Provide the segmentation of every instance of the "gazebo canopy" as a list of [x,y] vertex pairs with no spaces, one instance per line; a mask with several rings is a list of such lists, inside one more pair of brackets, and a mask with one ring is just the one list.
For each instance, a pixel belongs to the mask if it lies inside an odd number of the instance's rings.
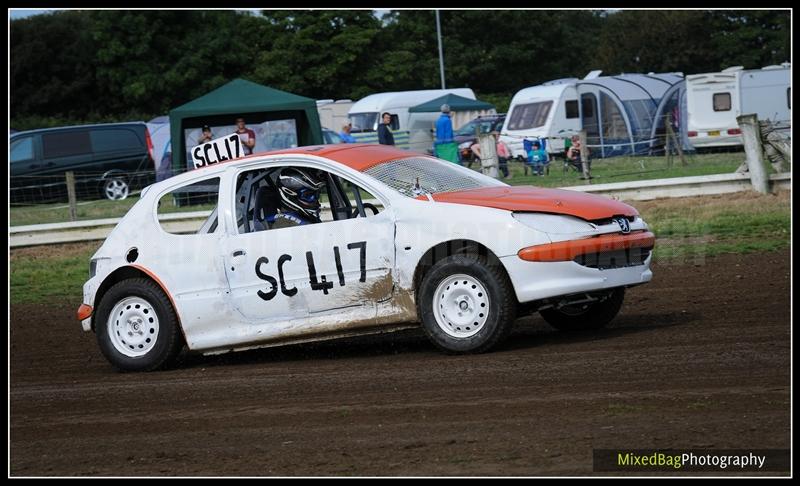
[[248,125],[262,123],[275,120],[294,120],[297,133],[297,142],[299,146],[323,144],[323,139],[315,100],[265,86],[242,79],[236,79],[206,94],[170,111],[169,115],[171,130],[173,168],[178,172],[186,170],[188,161],[186,157],[187,151],[185,135],[187,129],[198,129],[205,125],[234,125],[235,118],[240,116],[245,118]]
[[496,108],[492,104],[478,100],[471,99],[452,94],[448,94],[432,100],[409,108],[409,113],[420,112],[439,112],[443,104],[449,105],[451,110],[456,112],[463,111],[475,111],[490,110]]

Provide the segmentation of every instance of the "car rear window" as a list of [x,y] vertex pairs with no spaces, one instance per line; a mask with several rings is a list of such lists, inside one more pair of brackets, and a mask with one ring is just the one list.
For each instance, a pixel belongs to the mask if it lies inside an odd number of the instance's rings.
[[95,152],[104,152],[120,150],[140,149],[144,149],[143,141],[139,137],[133,129],[98,129],[91,131],[91,140],[92,146]]
[[[199,181],[196,181],[174,189],[160,197],[157,204],[157,214],[159,222],[163,230],[169,233],[183,235],[213,233],[218,228],[217,207],[219,193],[220,177],[215,177]],[[190,217],[182,217],[181,213],[195,213]]]
[[73,131],[62,131],[42,134],[42,143],[43,155],[45,159],[87,154],[91,153],[91,148],[89,132],[85,130],[77,130]]

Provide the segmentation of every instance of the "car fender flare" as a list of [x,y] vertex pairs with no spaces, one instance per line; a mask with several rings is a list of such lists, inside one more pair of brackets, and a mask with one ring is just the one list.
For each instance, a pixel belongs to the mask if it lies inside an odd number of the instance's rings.
[[[158,285],[168,298],[174,310],[178,324],[185,341],[186,337],[182,324],[182,320],[180,314],[173,297],[164,283],[154,272],[139,264],[130,264],[118,268],[105,277],[102,283],[99,285],[94,298],[94,308],[97,309],[100,301],[108,289],[119,281],[134,277],[128,273],[132,270],[138,273],[140,278],[143,276],[151,280]],[[95,316],[92,316],[92,325],[96,327]],[[116,280],[110,283],[109,280]],[[118,278],[121,274],[125,275]]]

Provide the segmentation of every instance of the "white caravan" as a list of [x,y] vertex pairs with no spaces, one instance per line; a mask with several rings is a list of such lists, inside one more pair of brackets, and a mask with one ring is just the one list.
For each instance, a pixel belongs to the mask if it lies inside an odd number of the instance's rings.
[[370,95],[354,103],[349,112],[348,117],[352,125],[352,132],[355,138],[361,142],[371,143],[377,143],[377,130],[381,114],[386,111],[392,114],[391,129],[394,133],[396,146],[422,152],[430,151],[433,144],[433,128],[441,113],[409,113],[409,109],[413,107],[451,93],[466,98],[475,100],[476,96],[471,88],[457,88],[455,89],[444,89],[378,93]]
[[343,99],[334,101],[333,99],[316,100],[321,127],[327,128],[336,132],[340,132],[343,126],[348,120],[348,113],[354,102],[349,99]]
[[791,100],[790,62],[781,65],[769,66],[754,70],[744,70],[741,66],[731,67],[720,72],[689,75],[686,79],[688,121],[687,126],[689,140],[694,148],[733,146],[742,145],[741,134],[736,117],[743,114],[756,114],[760,120],[771,120],[788,130],[790,122]]
[[510,148],[514,157],[526,158],[527,156],[523,147],[523,139],[530,138],[548,139],[546,145],[548,152],[555,153],[564,151],[564,137],[579,132],[581,124],[576,85],[578,78],[566,78],[548,82],[541,85],[525,88],[517,92],[511,101],[502,131],[502,139]]

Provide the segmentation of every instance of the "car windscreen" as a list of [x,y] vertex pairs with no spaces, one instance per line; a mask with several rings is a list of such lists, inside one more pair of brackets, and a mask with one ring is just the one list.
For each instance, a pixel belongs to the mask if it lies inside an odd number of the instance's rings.
[[377,112],[369,112],[365,113],[355,113],[347,115],[352,126],[352,132],[358,132],[375,131],[378,114]]
[[28,136],[16,139],[11,142],[10,159],[11,163],[15,162],[29,160],[33,159],[34,154],[33,143],[33,137]]
[[324,133],[325,139],[325,143],[328,144],[338,144],[343,143],[341,138],[338,133],[335,132],[331,130],[325,130]]
[[380,163],[364,171],[365,174],[369,175],[402,194],[409,197],[416,197],[420,195],[498,186],[505,186],[503,183],[474,171],[434,157],[419,156],[389,161]]
[[548,117],[553,101],[538,102],[516,105],[511,113],[508,125],[508,130],[519,130],[536,128],[544,125]]

